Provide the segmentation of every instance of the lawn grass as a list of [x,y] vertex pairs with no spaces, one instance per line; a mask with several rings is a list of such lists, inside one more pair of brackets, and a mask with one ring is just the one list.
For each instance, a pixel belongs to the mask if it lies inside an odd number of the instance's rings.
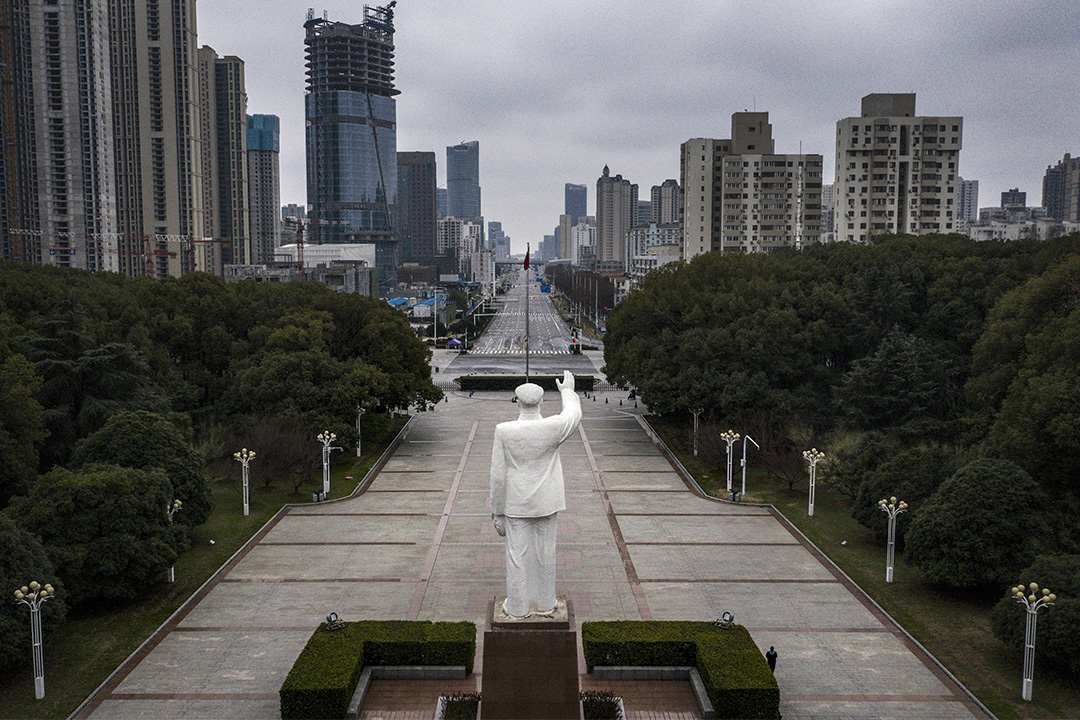
[[[1080,682],[1039,663],[1037,650],[1032,702],[1020,700],[1023,655],[1009,650],[990,633],[990,609],[1004,593],[981,597],[948,592],[927,583],[916,570],[905,562],[898,548],[893,583],[885,583],[885,545],[850,516],[852,500],[819,484],[816,492],[814,517],[809,517],[806,482],[790,491],[786,483],[750,466],[747,475],[747,494],[743,501],[770,503],[958,678],[982,703],[1000,718],[1080,718]],[[653,416],[648,420],[706,492],[719,498],[726,495],[726,468],[709,466],[693,456],[686,428]],[[739,468],[736,462],[734,482],[740,484]]]
[[[70,613],[62,628],[44,640],[46,698],[35,701],[29,651],[24,669],[0,678],[0,718],[67,718],[112,672],[249,539],[286,504],[310,502],[312,492],[322,488],[321,473],[294,493],[291,484],[283,481],[268,487],[260,484],[256,463],[252,464],[248,517],[243,516],[239,464],[226,459],[210,467],[215,507],[207,523],[191,532],[191,545],[175,563],[175,584],[162,582],[152,587],[131,589],[132,601],[98,608],[81,608]],[[381,455],[408,419],[395,417],[383,439],[365,438],[363,457],[356,458],[355,453],[334,455],[329,499],[348,495]],[[29,623],[27,619],[27,642],[29,646]],[[47,602],[41,612],[49,612]]]

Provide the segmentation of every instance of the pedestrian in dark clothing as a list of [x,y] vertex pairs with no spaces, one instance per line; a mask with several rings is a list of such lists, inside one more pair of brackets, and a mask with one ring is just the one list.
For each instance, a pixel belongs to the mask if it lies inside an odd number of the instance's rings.
[[771,671],[775,672],[775,670],[777,659],[777,654],[773,646],[770,646],[770,649],[765,655],[767,662]]

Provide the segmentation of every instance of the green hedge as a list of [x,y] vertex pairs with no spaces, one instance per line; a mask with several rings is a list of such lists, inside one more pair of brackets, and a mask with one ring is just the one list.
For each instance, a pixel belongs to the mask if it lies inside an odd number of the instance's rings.
[[582,624],[581,633],[585,659],[589,673],[597,665],[650,666],[693,666],[697,668],[718,718],[763,718],[771,720],[779,717],[779,687],[762,654],[744,627],[736,626],[730,629],[722,629],[710,622],[666,621],[662,622],[619,621],[615,622],[586,622]]
[[344,718],[364,665],[414,665],[465,666],[467,673],[471,673],[476,649],[476,627],[472,622],[440,623],[409,621],[359,621],[346,623],[342,629],[328,631],[325,622],[315,631],[293,666],[280,689],[281,717],[285,720],[307,718]]
[[[459,377],[455,380],[463,390],[500,391],[512,391],[525,382],[525,375],[469,375]],[[555,378],[562,379],[562,375],[530,375],[529,381],[539,385],[548,391],[556,391]],[[595,377],[590,375],[575,375],[575,389],[579,391],[591,391],[595,383]]]

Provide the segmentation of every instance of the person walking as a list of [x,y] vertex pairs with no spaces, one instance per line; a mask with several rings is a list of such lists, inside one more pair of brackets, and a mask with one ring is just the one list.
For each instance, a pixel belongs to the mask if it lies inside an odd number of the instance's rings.
[[765,655],[768,664],[771,671],[775,673],[775,669],[777,660],[777,653],[772,645],[769,650]]

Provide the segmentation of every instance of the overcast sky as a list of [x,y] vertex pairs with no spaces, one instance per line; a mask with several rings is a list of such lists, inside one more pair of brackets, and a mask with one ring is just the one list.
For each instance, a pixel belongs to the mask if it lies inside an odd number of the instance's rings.
[[[595,183],[604,165],[639,185],[642,198],[666,178],[679,178],[679,144],[692,137],[728,138],[733,111],[769,111],[778,153],[822,153],[827,183],[834,177],[835,121],[859,114],[861,96],[875,92],[916,92],[918,115],[960,115],[965,118],[960,174],[980,181],[979,206],[998,205],[1001,191],[1017,186],[1028,193],[1029,206],[1041,203],[1041,178],[1047,166],[1080,149],[1080,7],[1075,0],[982,0],[978,2],[891,0],[656,0],[400,0],[395,10],[398,151],[436,151],[440,187],[445,185],[445,146],[478,139],[484,218],[501,221],[517,252],[551,234],[563,209],[563,185],[569,181],[589,186],[589,213],[595,213]],[[306,202],[304,142],[304,22],[308,4],[293,0],[198,0],[199,43],[245,60],[249,113],[277,114],[281,119],[281,203]],[[363,22],[363,1],[322,0],[314,12],[351,25]]]

